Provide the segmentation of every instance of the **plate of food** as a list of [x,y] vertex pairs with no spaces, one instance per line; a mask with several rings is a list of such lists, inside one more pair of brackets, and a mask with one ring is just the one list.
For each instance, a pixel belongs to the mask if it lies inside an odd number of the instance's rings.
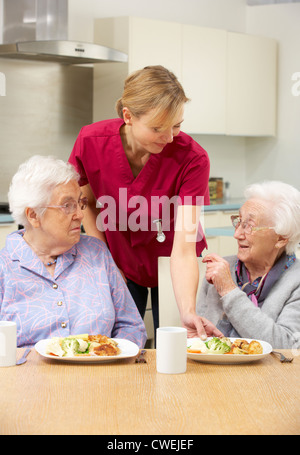
[[140,348],[134,343],[126,339],[110,338],[104,335],[95,335],[81,334],[79,335],[74,335],[63,338],[56,337],[49,339],[43,339],[36,343],[35,350],[42,356],[50,359],[68,362],[91,363],[106,363],[137,356]]
[[187,341],[187,357],[193,360],[206,363],[223,364],[235,364],[246,363],[261,360],[272,352],[272,347],[269,343],[260,340],[235,338],[220,337],[211,337],[204,341],[199,338],[189,338]]

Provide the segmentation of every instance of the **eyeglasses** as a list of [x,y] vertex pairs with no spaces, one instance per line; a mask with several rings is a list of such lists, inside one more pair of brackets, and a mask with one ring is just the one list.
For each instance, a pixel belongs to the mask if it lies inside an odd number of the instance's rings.
[[231,218],[232,224],[236,231],[240,226],[246,234],[251,235],[253,231],[265,230],[270,229],[274,229],[274,227],[256,227],[251,225],[247,222],[245,221],[243,222],[240,217],[241,216],[236,216],[232,215]]
[[85,210],[88,204],[88,199],[87,197],[83,197],[78,200],[78,202],[77,203],[74,199],[62,205],[51,205],[40,208],[59,208],[63,210],[66,215],[74,214],[77,210],[78,205],[81,210]]

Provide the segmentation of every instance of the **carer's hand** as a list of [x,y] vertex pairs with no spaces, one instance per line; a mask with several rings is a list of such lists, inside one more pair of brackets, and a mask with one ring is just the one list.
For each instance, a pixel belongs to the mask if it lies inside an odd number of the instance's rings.
[[187,337],[190,338],[194,337],[198,337],[204,340],[208,337],[212,336],[221,337],[223,336],[222,332],[208,320],[207,319],[197,315],[196,313],[188,313],[182,317],[182,321],[183,325],[187,330]]

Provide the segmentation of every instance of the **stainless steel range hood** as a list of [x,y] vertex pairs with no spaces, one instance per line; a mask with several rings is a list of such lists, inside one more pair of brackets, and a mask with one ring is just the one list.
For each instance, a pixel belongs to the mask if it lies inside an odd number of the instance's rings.
[[58,40],[47,40],[45,41],[41,41],[19,42],[11,44],[6,44],[0,45],[0,58],[7,58],[33,60],[55,62],[66,64],[83,64],[92,63],[115,62],[127,62],[128,58],[127,55],[119,51],[99,45],[88,43]]
[[65,64],[79,64],[113,62],[127,62],[128,58],[127,54],[98,44],[88,43],[68,40],[68,0],[2,0],[3,14],[3,19],[2,30],[3,28],[2,44],[0,44],[0,58],[21,59],[54,62]]

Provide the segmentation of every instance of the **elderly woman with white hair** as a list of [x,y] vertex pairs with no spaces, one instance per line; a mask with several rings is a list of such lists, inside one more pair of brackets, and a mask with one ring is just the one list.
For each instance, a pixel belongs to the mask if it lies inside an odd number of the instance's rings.
[[269,342],[275,348],[291,348],[300,337],[300,261],[296,259],[295,252],[300,240],[300,192],[290,185],[275,180],[249,186],[245,191],[246,201],[241,208],[238,216],[232,216],[232,223],[235,229],[234,237],[237,241],[238,251],[237,256],[222,258],[215,254],[207,254],[203,260],[206,264],[206,278],[200,291],[197,306],[197,313],[207,318],[220,329],[225,336],[258,339]]
[[83,196],[78,182],[79,176],[72,165],[52,157],[34,156],[20,166],[12,181],[8,195],[11,213],[16,222],[25,228],[8,235],[5,246],[0,253],[0,320],[16,321],[17,327],[17,346],[30,346],[42,339],[54,337],[63,337],[85,333],[92,335],[100,334],[110,337],[124,338],[134,342],[140,347],[144,346],[146,339],[145,327],[127,287],[104,242],[93,237],[81,235],[81,225],[84,210],[89,202]]

